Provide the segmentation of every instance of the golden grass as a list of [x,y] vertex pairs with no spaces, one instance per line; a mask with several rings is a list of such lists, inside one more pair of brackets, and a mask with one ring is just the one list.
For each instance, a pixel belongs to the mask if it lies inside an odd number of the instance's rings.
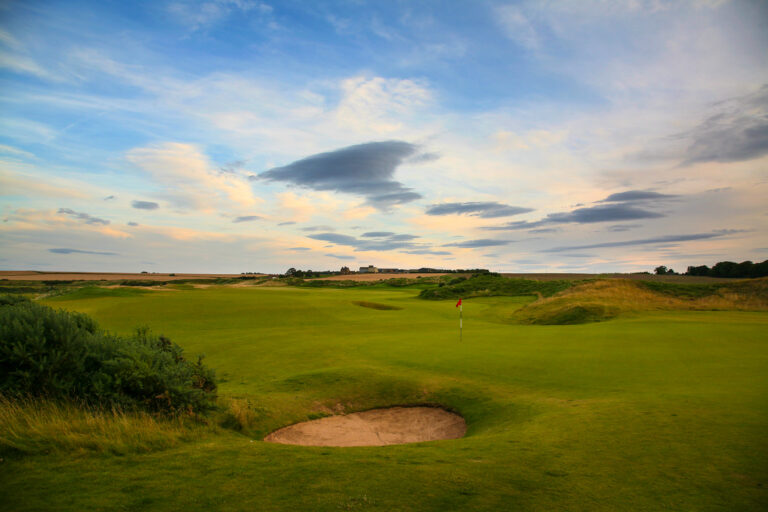
[[250,401],[242,398],[230,398],[224,400],[227,402],[225,415],[222,423],[224,427],[233,429],[239,432],[249,431],[257,424],[258,417]]
[[734,310],[757,311],[768,310],[768,296],[765,292],[766,280],[755,280],[743,286],[724,286],[711,292],[697,297],[688,297],[662,293],[650,289],[635,281],[607,279],[580,284],[547,298],[542,298],[517,311],[514,316],[520,322],[541,324],[578,323],[606,320],[627,312],[663,310]]
[[90,452],[120,454],[148,452],[167,448],[198,437],[211,428],[188,418],[157,418],[147,413],[100,409],[69,402],[59,402],[41,399],[10,399],[0,395],[0,453],[8,455],[60,452]]

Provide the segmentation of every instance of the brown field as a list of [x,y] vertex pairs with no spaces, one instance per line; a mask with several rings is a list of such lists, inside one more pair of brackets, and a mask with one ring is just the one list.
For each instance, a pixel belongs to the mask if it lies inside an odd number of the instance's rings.
[[240,277],[240,274],[184,274],[178,273],[173,275],[161,273],[102,273],[80,272],[54,272],[32,271],[0,271],[0,279],[24,281],[101,281],[136,280],[167,281],[186,279],[207,279]]
[[319,280],[341,280],[364,281],[374,281],[398,278],[407,278],[414,279],[418,277],[424,277],[441,276],[447,274],[441,273],[369,273],[365,274],[359,274],[339,275],[321,278],[316,279]]
[[702,276],[672,275],[636,274],[615,273],[603,274],[571,273],[503,273],[502,276],[510,278],[527,279],[546,281],[547,280],[579,280],[600,278],[603,279],[623,279],[647,281],[655,281],[685,284],[701,284],[733,281],[733,278],[717,278]]
[[[104,272],[0,271],[0,280],[25,281],[111,281],[130,280],[169,281],[187,279],[241,278],[241,274],[189,274],[177,273],[173,275],[166,273],[116,273]],[[733,280],[726,278],[715,278],[699,276],[636,274],[541,273],[503,273],[503,277],[539,280],[578,280],[599,278],[659,281],[686,284],[726,282]],[[373,273],[371,274],[355,274],[331,276],[317,279],[322,280],[376,281],[397,278],[438,277],[447,273]],[[266,274],[249,274],[248,277],[258,277]]]

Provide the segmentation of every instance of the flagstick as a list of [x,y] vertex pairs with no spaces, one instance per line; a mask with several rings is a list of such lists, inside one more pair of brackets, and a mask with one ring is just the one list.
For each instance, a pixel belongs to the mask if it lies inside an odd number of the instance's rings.
[[463,304],[459,306],[460,312],[460,344],[463,340],[463,313],[462,315],[463,309]]

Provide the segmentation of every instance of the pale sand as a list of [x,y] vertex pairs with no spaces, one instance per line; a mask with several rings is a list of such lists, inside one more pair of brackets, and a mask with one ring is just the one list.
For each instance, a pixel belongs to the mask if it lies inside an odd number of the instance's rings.
[[461,416],[436,407],[395,407],[386,409],[378,409],[341,416],[333,416],[288,426],[269,434],[263,441],[284,444],[311,446],[331,446],[340,447],[363,446],[378,446],[460,438],[466,434],[466,422]]

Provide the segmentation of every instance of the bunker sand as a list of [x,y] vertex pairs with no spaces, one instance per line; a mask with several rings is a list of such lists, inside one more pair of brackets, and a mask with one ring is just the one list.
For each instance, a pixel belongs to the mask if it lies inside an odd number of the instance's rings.
[[446,439],[456,439],[464,436],[466,432],[466,422],[461,416],[436,407],[395,407],[386,409],[379,409],[346,415],[329,417],[288,426],[269,434],[263,441],[276,443],[309,446],[328,446],[341,447],[364,446],[379,446],[412,443]]

